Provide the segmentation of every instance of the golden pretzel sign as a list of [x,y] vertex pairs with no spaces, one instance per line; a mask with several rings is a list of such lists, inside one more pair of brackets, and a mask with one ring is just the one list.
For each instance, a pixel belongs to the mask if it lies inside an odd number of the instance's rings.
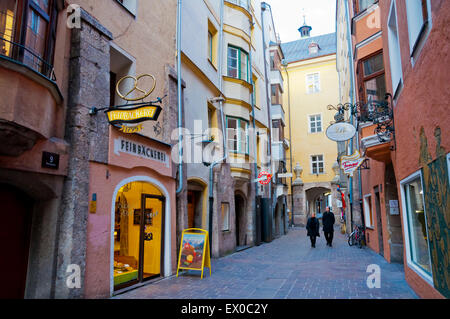
[[[129,75],[124,77],[118,81],[117,85],[116,86],[116,91],[120,98],[127,101],[135,101],[142,100],[149,96],[154,90],[156,86],[156,80],[154,76],[150,74],[143,74],[137,77]],[[127,93],[124,95],[120,92],[119,87],[122,82],[127,79],[131,79],[134,80],[134,84],[132,89]],[[141,89],[138,85],[139,80],[146,77],[149,77],[153,79],[153,84],[152,88],[148,91]],[[131,93],[136,91],[140,92],[144,95],[136,98],[128,98],[128,97]]]

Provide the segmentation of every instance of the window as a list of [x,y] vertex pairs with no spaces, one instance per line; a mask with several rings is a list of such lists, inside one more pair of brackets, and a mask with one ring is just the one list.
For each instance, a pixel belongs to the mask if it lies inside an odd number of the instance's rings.
[[231,77],[236,78],[250,82],[249,77],[249,67],[248,54],[240,48],[229,46],[228,49],[228,76]]
[[405,181],[402,181],[402,193],[404,208],[404,215],[406,230],[405,228],[406,246],[408,262],[420,273],[429,279],[431,278],[431,263],[428,245],[428,232],[427,228],[422,184],[420,171]]
[[314,155],[316,156],[311,156],[311,170],[312,174],[316,174],[316,175],[320,174],[324,174],[324,164],[323,155]]
[[416,50],[422,36],[425,32],[431,21],[431,17],[429,13],[430,4],[428,0],[409,0],[405,1],[407,14],[408,29],[410,48],[411,55],[413,55]]
[[270,62],[271,70],[277,70],[277,68],[275,62],[275,52],[271,52],[270,55]]
[[371,195],[366,195],[364,198],[364,211],[365,223],[367,227],[372,228],[374,227],[373,215],[372,204]]
[[217,30],[214,25],[209,19],[208,21],[208,36],[207,34],[208,40],[207,38],[208,43],[207,44],[208,49],[207,53],[208,59],[217,69],[217,46],[218,42],[217,35],[218,34]]
[[322,132],[322,116],[320,115],[311,115],[313,116],[309,116],[309,123],[310,133],[318,133]]
[[320,74],[318,73],[314,73],[312,74],[307,74],[306,76],[307,92],[308,94],[312,94],[320,92]]
[[222,231],[229,231],[230,229],[230,207],[229,203],[222,203],[221,205],[221,209],[222,227]]
[[258,79],[254,74],[253,76],[253,88],[252,93],[253,101],[255,106],[258,107],[260,106],[260,96]]
[[361,61],[360,61],[357,72],[358,74],[360,84],[359,91],[361,99],[367,102],[370,100],[375,101],[384,101],[386,93],[385,74],[383,58],[383,53],[378,53]]
[[401,83],[402,77],[402,67],[400,49],[398,34],[396,8],[395,1],[393,1],[391,6],[390,13],[388,20],[388,32],[389,54],[390,64],[392,84],[393,91],[395,96],[398,89]]
[[137,5],[137,0],[115,0],[118,2],[128,11],[132,14],[135,15],[136,15]]
[[354,0],[355,9],[357,13],[361,12],[365,10],[373,4],[379,0]]
[[6,56],[10,56],[11,52],[11,42],[14,38],[14,32],[15,28],[14,28],[16,16],[16,2],[17,1],[13,0],[0,1],[0,37],[6,40],[0,40],[0,54]]
[[233,3],[246,9],[249,10],[249,0],[226,0],[229,2]]
[[248,126],[248,122],[244,120],[235,118],[227,117],[227,135],[228,145],[229,151],[237,153],[249,154],[249,145]]
[[310,55],[317,54],[319,51],[319,45],[316,43],[311,43],[308,48],[309,48],[309,53]]

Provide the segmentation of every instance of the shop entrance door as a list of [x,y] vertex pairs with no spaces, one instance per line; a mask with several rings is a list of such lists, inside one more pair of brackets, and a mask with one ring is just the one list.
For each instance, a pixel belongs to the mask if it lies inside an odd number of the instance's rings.
[[2,258],[3,262],[0,263],[0,271],[2,274],[0,293],[0,299],[20,299],[24,298],[29,251],[31,218],[32,203],[26,195],[10,186],[0,184],[0,200],[2,207],[0,210],[1,227],[0,228],[0,241],[2,245]]
[[116,200],[115,217],[114,252],[114,290],[119,290],[142,282],[163,275],[164,235],[165,198],[156,187],[148,183],[142,182],[133,182],[124,186],[120,189]]
[[140,256],[139,275],[140,281],[145,281],[160,276],[163,268],[163,260],[162,256],[163,250],[164,219],[165,203],[165,198],[162,196],[142,194],[142,212],[144,212],[144,216],[141,220]]

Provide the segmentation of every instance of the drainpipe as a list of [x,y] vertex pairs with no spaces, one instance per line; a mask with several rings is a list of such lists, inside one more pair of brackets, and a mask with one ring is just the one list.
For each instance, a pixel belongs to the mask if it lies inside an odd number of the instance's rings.
[[[260,245],[259,237],[259,233],[261,230],[260,224],[257,219],[258,219],[258,212],[260,205],[260,190],[257,182],[256,184],[255,189],[255,197],[254,214],[255,236],[255,241],[256,245]],[[256,124],[255,113],[255,106],[256,102],[254,98],[254,94],[251,94],[252,115],[253,121],[252,119],[252,124],[254,132],[254,164],[255,180],[258,175],[257,156],[258,156]],[[249,57],[250,73],[250,83],[254,91],[255,89],[253,80],[252,63],[253,59],[252,58],[252,41],[250,41]],[[250,28],[254,27],[253,26],[252,22],[249,19]]]
[[[289,123],[289,127],[290,149],[290,172],[293,173],[293,159],[292,155],[293,151],[292,132],[291,114],[290,101],[291,101],[290,94],[290,79],[288,71],[288,63],[285,61],[283,65],[284,66],[288,81],[288,101]],[[294,225],[294,212],[293,185],[293,177],[290,178],[291,198],[291,213],[290,226],[293,227]]]
[[[221,116],[223,141],[224,147],[224,157],[212,163],[210,167],[209,195],[209,235],[210,253],[212,257],[212,238],[213,224],[214,198],[213,194],[214,180],[214,167],[228,158],[227,141],[225,122],[223,108],[223,100],[219,101]],[[223,70],[223,30],[224,8],[224,0],[221,0],[220,7],[220,20],[219,43],[219,65],[218,69],[219,77],[219,89],[222,95],[223,87],[223,78],[222,74]]]
[[[266,85],[267,102],[268,118],[268,126],[269,130],[268,134],[269,140],[269,148],[268,146],[269,152],[269,165],[271,170],[273,170],[272,163],[272,141],[271,128],[272,124],[271,109],[270,93],[268,85],[270,83],[269,81],[267,67],[267,61],[266,57],[267,49],[265,39],[265,30],[264,17],[264,13],[267,8],[271,9],[270,5],[264,2],[261,5],[261,13],[262,35],[264,55],[264,65]],[[272,193],[272,180],[269,184],[269,195],[272,199],[272,208],[273,206],[274,197]],[[271,207],[272,219],[273,217],[273,212]],[[271,172],[274,174],[276,172]]]
[[179,139],[178,143],[179,147],[179,184],[175,194],[180,194],[183,189],[183,150],[182,121],[183,116],[182,111],[182,91],[181,60],[181,12],[182,0],[178,0],[177,15],[177,73],[178,97],[177,95],[178,103],[178,123]]

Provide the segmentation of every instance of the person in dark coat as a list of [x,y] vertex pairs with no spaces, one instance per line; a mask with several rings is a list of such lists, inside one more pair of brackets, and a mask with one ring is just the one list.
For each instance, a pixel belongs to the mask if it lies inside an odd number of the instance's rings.
[[306,227],[307,231],[307,236],[309,236],[311,241],[311,247],[314,248],[315,248],[316,241],[316,237],[320,237],[320,231],[319,233],[320,226],[319,221],[316,217],[315,213],[312,213],[312,216],[308,219]]
[[327,207],[325,213],[324,213],[322,218],[324,235],[327,242],[327,246],[333,247],[332,246],[333,237],[334,233],[334,229],[335,219],[334,214],[330,212],[330,207]]

